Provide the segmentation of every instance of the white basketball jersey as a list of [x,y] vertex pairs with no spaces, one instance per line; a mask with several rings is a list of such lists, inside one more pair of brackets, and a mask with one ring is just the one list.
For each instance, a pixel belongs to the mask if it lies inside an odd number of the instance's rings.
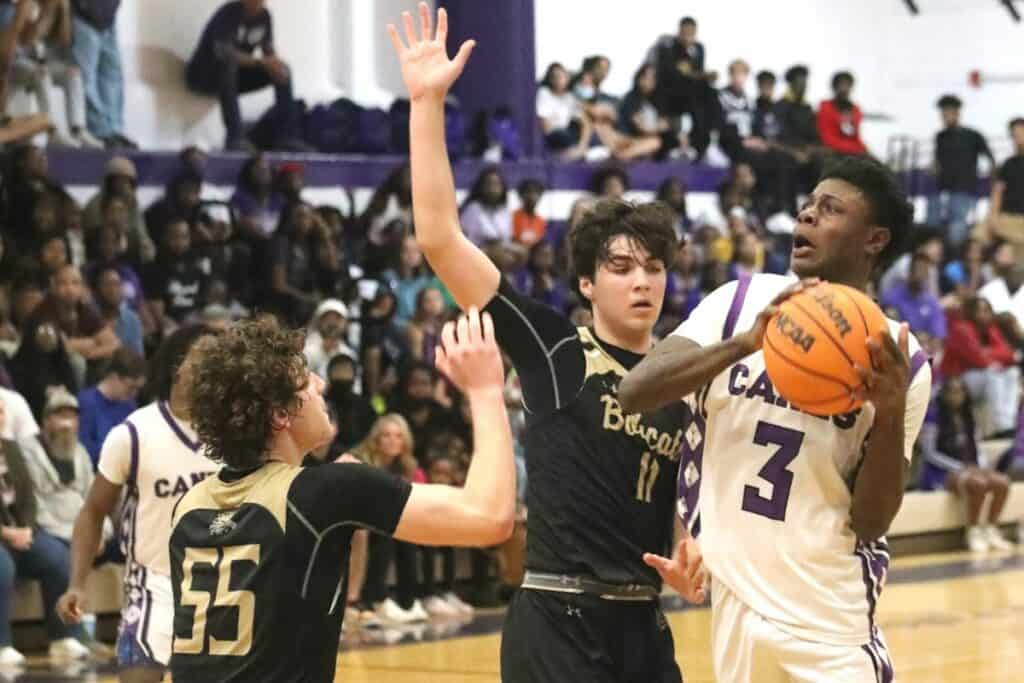
[[219,466],[202,454],[196,435],[189,424],[174,418],[165,402],[155,402],[135,411],[109,433],[102,448],[97,471],[114,484],[124,486],[124,500],[121,513],[121,530],[122,546],[129,563],[151,572],[166,576],[170,575],[168,550],[173,509],[178,500],[193,486],[218,470]]
[[[681,513],[692,523],[699,508],[701,545],[708,570],[751,609],[793,635],[811,641],[843,645],[862,645],[872,640],[874,609],[886,576],[889,555],[884,538],[870,544],[860,543],[849,525],[853,483],[875,411],[870,403],[849,414],[823,418],[796,411],[776,392],[766,373],[763,355],[759,350],[724,371],[690,400],[695,416],[686,436],[679,480]],[[728,284],[709,295],[675,333],[706,347],[751,328],[757,315],[795,278],[757,274]],[[912,378],[907,397],[905,455],[908,461],[927,407],[932,375],[916,339],[909,339]],[[895,336],[899,325],[890,320],[890,329]]]

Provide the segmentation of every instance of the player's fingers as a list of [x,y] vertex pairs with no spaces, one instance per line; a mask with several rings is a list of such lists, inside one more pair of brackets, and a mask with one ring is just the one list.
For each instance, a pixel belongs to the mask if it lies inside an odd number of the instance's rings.
[[447,375],[450,368],[448,359],[443,345],[440,344],[435,347],[435,366],[438,370]]
[[387,30],[389,37],[396,52],[400,56],[404,55],[406,48],[400,37],[397,29],[394,24],[387,24]]
[[448,321],[443,327],[441,335],[441,340],[445,354],[449,356],[456,346],[456,323],[452,321]]
[[440,8],[437,13],[437,26],[435,39],[443,45],[445,45],[448,33],[448,20],[445,8]]
[[671,571],[672,561],[669,559],[659,555],[650,553],[645,553],[642,558],[645,564],[655,569],[661,574],[665,574]]
[[415,47],[419,41],[415,29],[413,18],[409,12],[402,12],[402,19],[406,39],[410,48]]
[[482,338],[482,329],[479,310],[474,306],[469,309],[467,316],[468,322],[468,341],[475,346],[480,346]]
[[871,363],[871,369],[877,372],[883,371],[888,366],[888,355],[883,349],[884,340],[881,342],[874,338],[869,338],[866,343]]
[[430,8],[426,2],[420,2],[418,6],[420,18],[421,36],[421,41],[428,42],[432,40],[432,20]]
[[467,40],[462,44],[453,61],[458,73],[461,73],[471,54],[476,45],[475,40]]
[[860,386],[854,389],[852,393],[859,400],[865,399],[866,392],[871,390],[874,385],[874,373],[868,369],[858,364],[854,364],[854,368],[860,378]]

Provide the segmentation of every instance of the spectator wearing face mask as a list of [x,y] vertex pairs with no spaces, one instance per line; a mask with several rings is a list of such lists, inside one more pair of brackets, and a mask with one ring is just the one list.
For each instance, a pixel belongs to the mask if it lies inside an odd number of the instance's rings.
[[327,382],[324,395],[335,416],[337,432],[330,450],[332,455],[345,453],[364,440],[369,433],[377,416],[369,401],[356,390],[358,368],[355,361],[349,356],[339,354],[331,358],[327,365]]
[[337,355],[344,355],[354,360],[358,355],[344,342],[349,315],[347,306],[338,299],[327,299],[319,304],[314,313],[310,322],[304,348],[304,355],[310,370],[326,380],[330,361]]

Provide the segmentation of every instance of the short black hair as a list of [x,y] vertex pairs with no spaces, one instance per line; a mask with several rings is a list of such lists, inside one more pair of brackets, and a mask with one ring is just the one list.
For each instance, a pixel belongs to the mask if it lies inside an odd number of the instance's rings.
[[952,108],[959,109],[962,107],[962,100],[954,94],[945,94],[939,98],[936,106],[940,109]]
[[591,190],[594,194],[601,195],[605,183],[609,178],[618,177],[628,191],[630,187],[630,179],[628,173],[624,168],[614,165],[610,165],[597,169],[591,177]]
[[180,367],[191,348],[202,337],[217,334],[216,330],[206,325],[198,324],[180,327],[168,336],[159,347],[148,363],[147,381],[143,389],[140,404],[156,400],[166,401],[170,399],[171,390]]
[[1024,117],[1015,117],[1008,123],[1008,128],[1011,132],[1015,127],[1024,125]]
[[852,86],[856,80],[850,71],[839,71],[832,76],[831,86],[833,90],[837,89],[840,83],[844,81],[848,83]]
[[[570,232],[572,287],[578,294],[579,278],[587,278],[593,280],[599,265],[608,261],[610,243],[621,234],[628,237],[648,251],[652,259],[659,259],[668,267],[674,262],[677,245],[677,238],[674,228],[674,218],[670,209],[660,202],[638,204],[619,200],[602,200],[589,210]],[[589,307],[589,302],[581,296],[582,304]]]
[[133,350],[125,347],[116,350],[105,367],[103,377],[114,375],[132,379],[142,377],[146,374],[146,366],[145,359]]
[[890,231],[890,241],[876,259],[876,268],[885,268],[903,251],[911,232],[913,217],[913,208],[895,176],[889,168],[880,162],[868,157],[851,157],[839,158],[826,168],[819,180],[834,179],[841,180],[858,188],[866,196],[873,223]]
[[803,65],[795,65],[786,70],[784,77],[785,81],[791,84],[799,78],[807,78],[809,75],[809,68]]
[[517,187],[517,193],[521,195],[532,190],[532,191],[543,192],[545,189],[543,182],[535,178],[528,178],[521,181]]
[[768,70],[760,70],[756,75],[756,81],[758,85],[768,82],[775,83],[777,82],[777,78],[775,74]]
[[679,25],[680,27],[687,26],[692,26],[697,27],[697,21],[691,16],[685,16],[680,20]]

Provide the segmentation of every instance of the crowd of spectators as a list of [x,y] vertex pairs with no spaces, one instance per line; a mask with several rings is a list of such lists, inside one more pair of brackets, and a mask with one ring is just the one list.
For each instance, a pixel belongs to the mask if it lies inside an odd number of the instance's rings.
[[[228,203],[204,198],[204,153],[186,148],[162,196],[147,207],[140,204],[137,171],[130,158],[113,157],[84,208],[50,175],[45,148],[22,144],[6,152],[0,198],[0,432],[3,441],[0,582],[45,566],[44,591],[49,609],[66,584],[68,527],[85,494],[104,435],[138,404],[146,360],[171,330],[194,321],[221,328],[249,315],[271,315],[308,330],[305,353],[310,368],[326,380],[325,398],[339,426],[335,441],[309,464],[350,454],[415,481],[458,483],[465,475],[473,445],[469,406],[432,364],[439,329],[457,313],[451,296],[425,263],[414,236],[409,168],[398,166],[354,215],[307,202],[301,164],[272,162],[256,152],[243,164]],[[549,65],[537,93],[537,112],[549,150],[567,158],[594,157],[595,147],[619,161],[684,155],[698,161],[716,141],[732,162],[711,208],[690,212],[685,182],[671,177],[655,193],[673,212],[681,241],[669,274],[659,335],[674,329],[710,291],[744,273],[787,273],[791,243],[785,225],[829,154],[868,154],[858,134],[862,114],[850,97],[855,78],[844,71],[833,77],[834,96],[815,111],[806,100],[807,67],[795,66],[785,73],[787,92],[776,100],[774,74],[758,72],[756,101],[747,96],[748,63],[733,61],[725,89],[715,90],[694,20],[686,18],[675,35],[659,38],[622,101],[601,90],[611,65],[606,57],[589,57],[575,76],[558,64]],[[969,544],[978,551],[1006,543],[990,526],[1004,502],[1008,478],[1024,459],[1020,380],[1024,327],[1024,118],[1010,123],[1016,154],[998,166],[982,135],[959,124],[960,101],[949,95],[938,101],[944,125],[935,142],[937,188],[909,251],[878,279],[873,293],[891,317],[907,321],[933,359],[937,396],[920,441],[916,486],[945,487],[969,497]],[[630,193],[629,166],[616,164],[596,167],[591,187],[562,218],[545,215],[543,180],[527,178],[511,189],[499,166],[484,168],[461,206],[462,227],[518,290],[588,326],[591,317],[571,281],[564,236],[596,200],[620,200]],[[455,562],[452,550],[419,548],[374,535],[348,598],[355,622],[408,622],[432,615],[463,616],[472,610],[455,592]],[[43,32],[58,53],[71,17],[77,63],[85,93],[87,117],[66,132],[50,130],[50,140],[123,146],[112,46],[114,2],[72,2],[54,0],[53,32]],[[260,1],[228,3],[213,19],[194,58],[229,63],[217,83],[194,84],[220,94],[231,148],[246,148],[238,130],[237,94],[259,84],[276,86],[279,98],[290,97],[286,67],[274,56],[271,26]],[[472,554],[472,602],[493,600],[496,555],[483,549]],[[993,167],[991,201],[986,215],[978,213],[978,156],[988,157]],[[515,373],[509,368],[506,396],[515,429],[521,431],[523,407]],[[978,441],[1015,439],[999,463],[984,461]],[[74,650],[79,635],[52,626],[54,647]],[[0,598],[0,648],[10,644],[4,600]],[[520,498],[523,514],[528,483],[520,460]],[[399,582],[393,598],[385,581],[392,564]],[[77,60],[79,50],[95,58],[91,73]],[[994,497],[985,522],[978,499]],[[46,557],[29,561],[30,547]],[[87,13],[104,4],[109,14]],[[248,30],[228,32],[240,21]]]

